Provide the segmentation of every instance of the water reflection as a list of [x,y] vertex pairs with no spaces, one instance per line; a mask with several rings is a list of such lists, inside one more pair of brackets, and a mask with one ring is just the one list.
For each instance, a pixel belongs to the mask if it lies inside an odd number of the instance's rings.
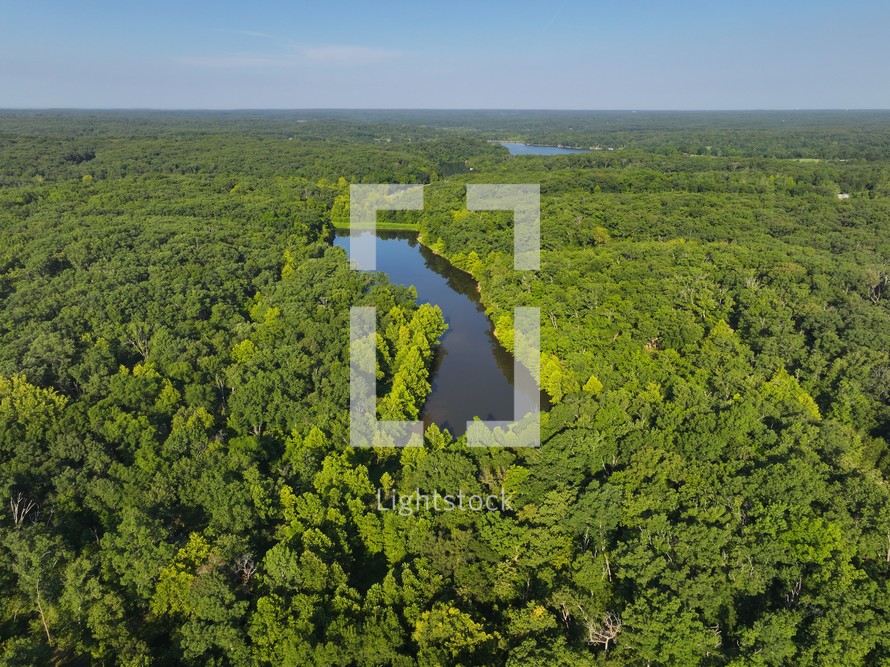
[[[443,336],[431,369],[431,392],[423,408],[422,416],[426,424],[433,422],[457,435],[465,434],[467,422],[476,417],[486,420],[513,420],[513,357],[494,337],[492,326],[480,301],[475,282],[470,275],[455,268],[447,261],[419,243],[415,232],[378,231],[376,235],[377,269],[386,274],[391,282],[416,288],[418,302],[439,305],[450,328]],[[349,234],[337,235],[336,245],[347,248]],[[541,400],[542,410],[549,407],[548,398],[542,391]]]

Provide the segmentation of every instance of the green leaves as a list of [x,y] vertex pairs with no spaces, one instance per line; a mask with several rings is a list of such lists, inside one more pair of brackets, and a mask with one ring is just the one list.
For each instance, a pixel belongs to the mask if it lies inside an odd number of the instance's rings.
[[[890,324],[885,280],[890,222],[886,158],[886,130],[843,119],[780,133],[770,129],[689,129],[678,116],[659,115],[660,128],[631,132],[616,115],[605,130],[584,114],[475,117],[472,133],[461,115],[430,116],[450,128],[347,120],[127,115],[92,119],[5,114],[0,146],[0,461],[0,663],[360,665],[871,665],[888,659],[890,504],[886,485]],[[377,305],[378,414],[389,419],[417,418],[430,386],[429,367],[446,323],[436,306],[416,306],[413,292],[350,269],[342,250],[330,247],[331,226],[348,220],[348,184],[427,181],[424,213],[412,217],[433,249],[473,274],[500,342],[513,349],[512,307],[541,307],[541,383],[556,403],[542,418],[544,444],[539,450],[472,450],[431,424],[423,448],[361,452],[348,447],[348,334],[350,305]],[[510,215],[464,211],[466,182],[542,183],[542,270],[532,275],[512,271]],[[400,492],[498,493],[503,486],[514,508],[500,512],[383,512],[376,506]],[[483,140],[507,132],[560,141],[585,141],[605,149],[582,155],[512,159]],[[765,156],[856,157],[850,161],[799,162]]]
[[444,605],[436,605],[432,610],[424,612],[416,623],[412,638],[420,647],[419,661],[421,665],[429,665],[440,664],[444,661],[451,662],[462,662],[470,659],[488,642],[494,639],[494,635],[485,632],[482,624],[476,622],[468,615],[456,608]]

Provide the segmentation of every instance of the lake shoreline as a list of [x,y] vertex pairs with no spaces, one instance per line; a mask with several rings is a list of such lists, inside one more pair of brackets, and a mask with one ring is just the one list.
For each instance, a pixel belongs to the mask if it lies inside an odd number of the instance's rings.
[[[416,302],[439,306],[449,327],[440,340],[429,375],[430,391],[422,408],[421,417],[425,423],[435,423],[457,437],[466,433],[466,424],[474,419],[511,421],[514,416],[515,373],[529,374],[528,368],[517,370],[513,354],[495,333],[495,326],[482,299],[482,288],[475,276],[453,264],[451,260],[426,244],[421,230],[403,228],[395,230],[377,229],[377,271],[385,275],[391,283],[415,287]],[[351,236],[342,228],[334,243],[345,248]]]
[[[377,231],[403,231],[420,232],[420,226],[414,223],[405,223],[377,222],[373,229]],[[335,231],[343,231],[348,232],[353,229],[360,231],[371,231],[372,227],[360,225],[354,226],[347,224],[331,223]]]
[[[544,155],[577,154],[596,152],[596,149],[588,147],[562,145],[529,143],[521,141],[497,140],[489,140],[489,143],[498,144],[508,149],[511,155]],[[520,146],[535,149],[553,149],[552,152],[528,152],[511,150],[509,146]]]

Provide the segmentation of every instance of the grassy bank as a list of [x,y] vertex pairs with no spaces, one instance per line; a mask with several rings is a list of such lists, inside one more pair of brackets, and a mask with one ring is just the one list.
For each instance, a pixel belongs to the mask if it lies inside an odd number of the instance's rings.
[[[420,231],[419,224],[411,223],[381,222],[377,222],[375,229],[379,231]],[[348,231],[351,226],[334,223],[334,228],[339,231]],[[369,229],[365,226],[358,226],[358,229]]]

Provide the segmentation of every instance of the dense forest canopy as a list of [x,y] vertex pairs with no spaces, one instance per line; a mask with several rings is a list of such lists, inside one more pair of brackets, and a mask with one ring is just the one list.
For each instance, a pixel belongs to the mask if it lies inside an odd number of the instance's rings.
[[[693,112],[315,111],[289,112],[0,111],[0,585],[0,664],[159,665],[890,665],[890,112]],[[345,253],[331,244],[333,229],[347,220],[350,183],[424,183],[425,211],[387,216],[418,228],[424,243],[475,278],[499,339],[512,348],[514,306],[541,308],[541,384],[554,403],[543,417],[541,449],[475,449],[432,426],[422,448],[360,450],[349,447],[349,307],[376,305],[380,418],[415,420],[430,389],[431,358],[446,326],[438,307],[416,304],[414,290],[350,269]],[[512,220],[504,213],[466,211],[466,183],[536,183],[542,187],[542,267],[533,274],[512,271]],[[511,507],[494,512],[381,511],[378,499],[423,493],[512,494]],[[511,157],[497,140],[594,147],[588,154]]]

